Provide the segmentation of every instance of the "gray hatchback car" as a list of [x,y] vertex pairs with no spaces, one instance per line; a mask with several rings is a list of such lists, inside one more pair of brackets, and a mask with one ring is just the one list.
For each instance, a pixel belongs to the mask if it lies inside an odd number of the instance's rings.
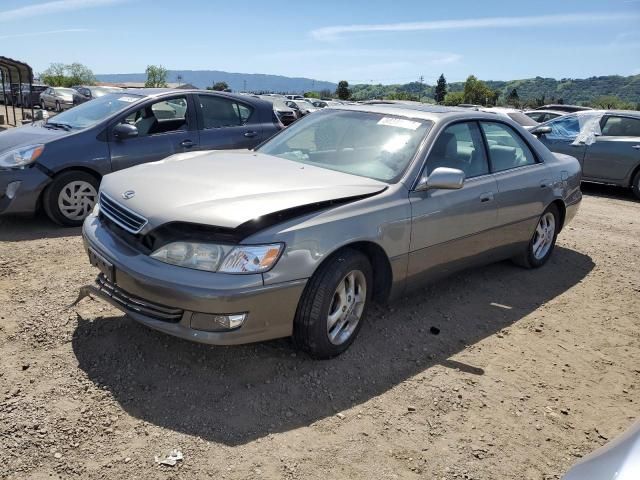
[[48,120],[13,129],[0,133],[0,214],[17,214],[34,213],[41,205],[51,219],[63,225],[79,226],[96,204],[99,183],[103,175],[139,164],[159,160],[176,153],[209,149],[252,148],[271,136],[282,128],[274,114],[270,103],[253,97],[197,90],[139,89],[106,94],[55,116]]
[[97,209],[84,223],[83,238],[91,263],[100,269],[96,284],[83,287],[79,296],[98,295],[145,325],[179,337],[211,344],[229,345],[292,336],[298,346],[319,359],[341,354],[355,339],[372,300],[387,301],[440,276],[471,266],[511,258],[526,267],[540,267],[550,258],[558,233],[575,215],[581,198],[579,162],[571,156],[555,155],[518,125],[506,117],[470,110],[420,106],[368,105],[325,109],[300,120],[253,151],[205,152],[179,154],[157,163],[143,165],[103,177]]

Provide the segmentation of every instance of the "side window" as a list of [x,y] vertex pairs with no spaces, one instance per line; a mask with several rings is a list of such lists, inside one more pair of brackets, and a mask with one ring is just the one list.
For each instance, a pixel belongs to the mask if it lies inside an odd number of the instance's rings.
[[481,135],[476,122],[465,122],[452,125],[441,132],[430,152],[426,167],[426,174],[430,175],[435,168],[442,167],[456,168],[463,171],[467,178],[488,174],[489,169]]
[[498,172],[527,165],[535,164],[536,162],[534,154],[524,140],[510,127],[504,124],[493,122],[481,122],[481,126],[486,139],[492,167],[494,172]]
[[211,95],[202,95],[198,97],[202,111],[204,129],[219,128],[235,126],[244,125],[251,115],[252,109],[244,104],[240,104],[229,99]]
[[253,109],[243,104],[237,103],[236,106],[239,112],[242,124],[246,123],[253,112]]
[[610,116],[605,118],[604,124],[601,130],[603,136],[617,136],[640,137],[640,119],[636,119],[625,117],[620,117]]
[[129,114],[121,123],[127,123],[137,127],[139,137],[185,130],[188,128],[187,115],[188,105],[186,97],[180,97],[161,101],[143,107]]
[[564,116],[566,117],[559,118],[548,124],[552,130],[547,136],[549,138],[573,140],[578,134],[580,130],[579,122],[577,116]]

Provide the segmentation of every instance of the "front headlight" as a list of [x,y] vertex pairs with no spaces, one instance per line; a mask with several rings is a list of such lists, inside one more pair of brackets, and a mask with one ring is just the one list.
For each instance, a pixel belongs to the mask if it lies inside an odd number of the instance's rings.
[[0,168],[21,168],[34,162],[39,157],[40,157],[44,150],[44,145],[32,145],[28,146],[22,147],[0,154]]
[[231,273],[259,273],[269,270],[277,261],[283,248],[283,244],[255,245],[242,245],[236,246],[211,244],[191,242],[173,242],[158,249],[152,253],[151,257],[166,263],[189,268],[214,272]]

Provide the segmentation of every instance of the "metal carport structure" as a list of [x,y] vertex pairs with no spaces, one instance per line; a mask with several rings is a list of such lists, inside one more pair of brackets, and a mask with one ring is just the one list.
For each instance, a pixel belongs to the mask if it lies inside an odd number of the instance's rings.
[[[17,122],[15,110],[15,105],[16,101],[12,96],[11,88],[14,83],[18,83],[18,97],[21,96],[22,85],[28,83],[30,96],[31,95],[33,86],[33,70],[28,64],[6,57],[0,55],[0,80],[2,87],[3,98],[7,123],[11,125],[9,122],[9,117],[7,101],[7,95],[5,81],[8,80],[9,84],[9,95],[12,99],[13,121],[13,126],[17,126]],[[22,117],[24,120],[24,109],[23,102],[20,101]],[[33,105],[31,105],[31,116],[33,121],[34,115]]]

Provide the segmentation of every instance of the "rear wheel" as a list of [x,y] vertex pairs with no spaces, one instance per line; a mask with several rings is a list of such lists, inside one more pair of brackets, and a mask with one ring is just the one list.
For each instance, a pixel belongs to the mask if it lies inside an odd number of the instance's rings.
[[638,170],[638,171],[634,177],[631,187],[633,192],[636,197],[636,198],[640,199],[640,170]]
[[537,268],[545,264],[553,252],[560,226],[560,218],[558,208],[554,205],[550,205],[541,216],[532,237],[525,250],[521,255],[513,259],[515,263],[526,268]]
[[52,221],[64,226],[80,226],[84,220],[92,211],[97,201],[99,181],[91,174],[81,171],[69,171],[56,176],[53,181],[44,192],[43,201],[44,210]]
[[294,342],[300,348],[306,351],[314,358],[325,359],[333,357],[345,351],[355,339],[362,325],[371,297],[373,272],[369,261],[366,256],[356,250],[344,249],[322,265],[314,274],[307,285],[300,301],[294,322]]

